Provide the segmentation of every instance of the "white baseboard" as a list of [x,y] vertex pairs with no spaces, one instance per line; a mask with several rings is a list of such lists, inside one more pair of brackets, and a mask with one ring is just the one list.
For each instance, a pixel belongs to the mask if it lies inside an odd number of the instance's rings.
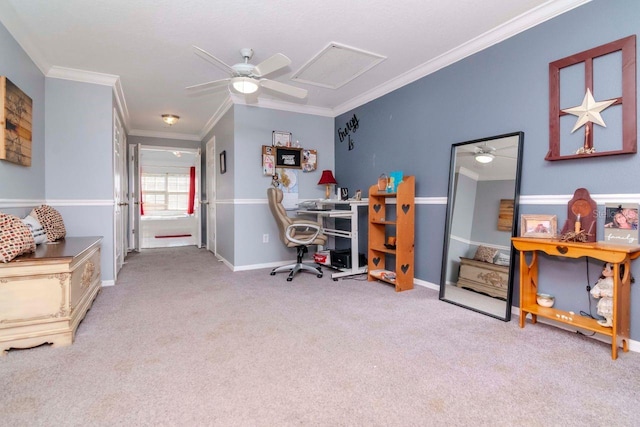
[[107,287],[116,285],[114,280],[103,280],[101,284],[102,287]]
[[[281,261],[268,263],[256,264],[240,266],[233,266],[225,260],[225,264],[229,266],[234,272],[241,271],[247,271],[261,269],[274,268],[295,263],[296,259],[288,261]],[[305,260],[305,262],[313,262],[310,260]]]

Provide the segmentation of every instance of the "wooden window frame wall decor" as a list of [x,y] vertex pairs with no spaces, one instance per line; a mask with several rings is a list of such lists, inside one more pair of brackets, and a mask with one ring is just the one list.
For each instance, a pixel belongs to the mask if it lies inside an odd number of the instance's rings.
[[[622,154],[632,154],[637,152],[636,73],[636,36],[632,35],[567,57],[550,63],[549,71],[549,150],[544,160],[550,161]],[[587,121],[584,125],[584,131],[585,135],[583,148],[590,148],[589,152],[561,155],[560,150],[561,141],[560,134],[560,118],[568,113],[560,110],[560,70],[584,62],[585,91],[590,90],[593,94],[594,80],[594,59],[620,51],[622,55],[622,96],[615,98],[615,102],[611,106],[620,105],[622,109],[622,146],[621,150],[599,151],[593,151],[593,122]]]
[[31,98],[5,76],[0,76],[0,160],[5,160],[23,166],[31,167],[32,151],[32,129],[33,103]]

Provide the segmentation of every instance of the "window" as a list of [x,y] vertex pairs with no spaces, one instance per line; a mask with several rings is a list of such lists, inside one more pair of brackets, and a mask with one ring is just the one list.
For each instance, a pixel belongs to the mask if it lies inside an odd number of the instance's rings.
[[142,173],[141,180],[142,196],[145,212],[156,211],[175,211],[186,212],[188,207],[189,191],[189,174],[169,173]]

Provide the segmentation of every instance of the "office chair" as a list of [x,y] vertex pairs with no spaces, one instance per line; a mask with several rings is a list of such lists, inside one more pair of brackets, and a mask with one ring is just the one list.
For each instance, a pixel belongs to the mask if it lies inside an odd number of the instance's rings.
[[284,245],[290,248],[295,247],[297,251],[297,260],[295,264],[287,265],[275,268],[271,271],[270,275],[285,271],[290,271],[287,281],[291,281],[296,273],[300,271],[308,271],[316,274],[318,278],[324,277],[321,267],[302,263],[302,259],[305,253],[308,253],[308,245],[325,245],[328,237],[322,233],[322,227],[320,223],[304,219],[295,219],[288,216],[282,203],[283,197],[282,190],[272,187],[267,189],[268,203],[271,211],[279,229],[279,236]]

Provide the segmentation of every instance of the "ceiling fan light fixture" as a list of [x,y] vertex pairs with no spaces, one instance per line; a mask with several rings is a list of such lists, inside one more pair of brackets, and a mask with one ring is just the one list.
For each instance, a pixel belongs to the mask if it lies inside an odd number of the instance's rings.
[[164,114],[161,116],[163,121],[170,126],[176,123],[180,118],[179,116],[170,114]]
[[246,77],[233,77],[231,82],[233,89],[242,94],[251,94],[256,92],[259,87],[257,81],[254,79]]
[[489,153],[479,153],[475,155],[475,160],[480,163],[485,164],[489,163],[493,161],[495,157],[493,154]]

